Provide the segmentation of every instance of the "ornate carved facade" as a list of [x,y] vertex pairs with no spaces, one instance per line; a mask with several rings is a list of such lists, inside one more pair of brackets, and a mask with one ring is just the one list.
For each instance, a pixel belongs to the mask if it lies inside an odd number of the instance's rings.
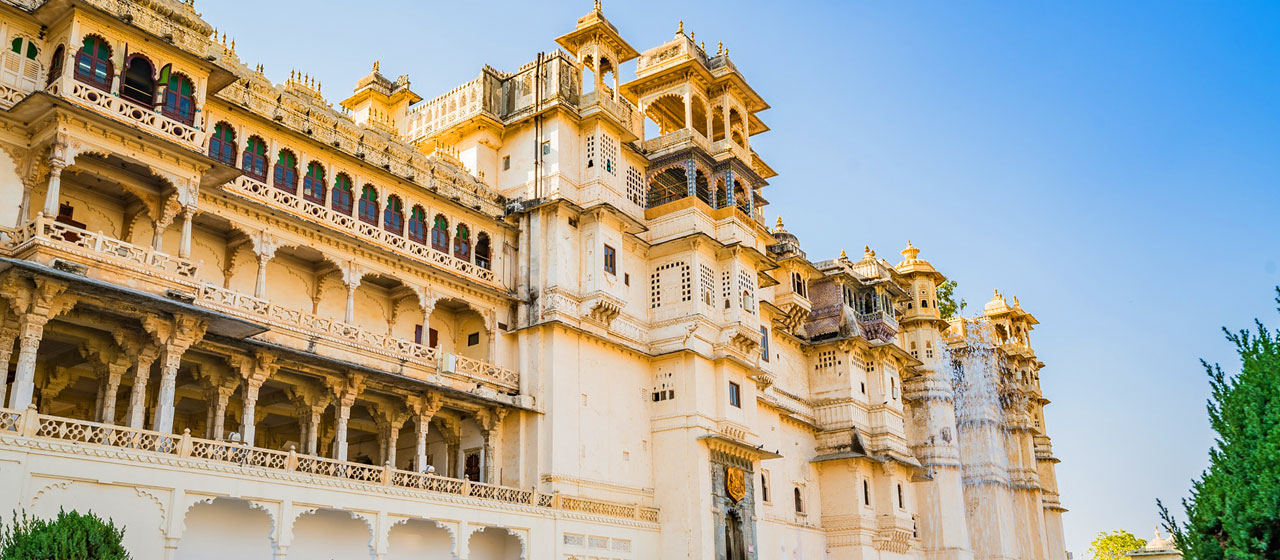
[[[510,73],[485,66],[477,78],[429,101],[412,92],[408,76],[388,79],[377,65],[335,109],[305,72],[274,85],[181,0],[3,0],[0,8],[0,194],[0,361],[8,375],[0,390],[0,510],[89,509],[122,523],[134,558],[611,558],[1064,559],[1053,453],[1044,427],[1038,362],[1027,338],[1035,318],[998,294],[981,317],[942,319],[935,293],[944,278],[909,245],[895,267],[867,248],[861,259],[811,260],[781,222],[765,226],[765,189],[776,174],[749,145],[767,106],[720,46],[712,53],[685,31],[643,53],[630,46],[596,6],[546,54]],[[618,66],[633,59],[637,77],[619,84]],[[996,372],[986,393],[974,368]]]

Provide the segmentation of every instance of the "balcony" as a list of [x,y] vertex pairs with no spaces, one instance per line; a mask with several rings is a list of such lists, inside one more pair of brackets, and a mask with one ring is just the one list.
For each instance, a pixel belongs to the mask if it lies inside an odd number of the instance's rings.
[[466,390],[479,383],[499,392],[510,393],[518,392],[520,379],[518,372],[479,360],[449,353],[441,353],[438,349],[373,331],[343,322],[284,307],[271,302],[205,283],[197,293],[196,304],[304,335],[310,340],[314,337],[330,340],[418,366],[407,372],[408,376],[426,380],[432,374],[457,381],[455,388]]
[[683,128],[643,142],[643,148],[648,154],[650,159],[685,148],[696,146],[710,154],[710,145],[705,137],[691,129]]
[[420,262],[425,262],[485,284],[496,289],[503,289],[493,271],[411,241],[407,237],[396,235],[377,226],[363,222],[352,216],[339,213],[325,207],[314,204],[294,195],[247,177],[242,176],[225,186],[226,190],[242,195],[272,207],[287,211],[310,222],[317,222],[347,233],[387,250],[413,259]]
[[643,116],[624,99],[613,100],[611,89],[606,87],[601,90],[585,93],[580,99],[579,107],[581,114],[585,117],[601,111],[609,115],[637,138],[643,138]]
[[[53,220],[41,214],[34,219],[9,232],[9,239],[5,242],[10,256],[50,265],[55,258],[66,258],[78,262],[88,260],[102,265],[108,269],[131,276],[141,275],[150,280],[160,280],[159,286],[192,288],[197,285],[197,264],[189,260],[170,255],[148,248],[138,246],[107,236],[100,232],[92,232]],[[157,281],[133,286],[155,291]]]
[[875,310],[870,312],[857,314],[858,320],[867,339],[879,339],[890,343],[898,333],[899,324],[891,311]]
[[55,95],[61,93],[64,98],[104,113],[109,117],[153,134],[173,141],[195,151],[201,151],[202,134],[195,126],[184,124],[164,116],[156,109],[143,107],[117,96],[64,76],[49,86],[48,91]]
[[727,154],[737,158],[745,164],[751,166],[752,162],[751,153],[745,148],[727,138],[721,140],[711,143],[709,152],[715,157],[719,158],[720,154]]
[[384,496],[419,501],[427,499],[456,502],[459,498],[534,508],[548,512],[557,511],[576,512],[655,524],[658,519],[658,509],[632,504],[624,504],[482,483],[418,472],[337,460],[316,456],[249,446],[244,444],[191,437],[189,430],[179,435],[85,421],[37,413],[34,406],[25,411],[0,409],[0,446],[16,449],[38,448],[49,454],[92,457],[110,457],[112,462],[131,463],[137,468],[153,468],[157,466],[177,466],[187,473],[217,477],[245,475],[258,479],[302,482],[312,491],[334,490],[343,493],[354,491],[369,496]]

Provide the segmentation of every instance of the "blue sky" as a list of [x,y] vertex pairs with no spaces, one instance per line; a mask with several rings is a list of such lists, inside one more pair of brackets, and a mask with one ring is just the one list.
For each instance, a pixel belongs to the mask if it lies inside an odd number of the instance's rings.
[[[759,116],[773,129],[752,139],[754,149],[780,173],[766,190],[769,218],[781,213],[813,258],[827,258],[868,245],[894,260],[908,238],[959,286],[974,312],[998,289],[1014,296],[1043,323],[1031,336],[1043,362],[1042,385],[1052,402],[1045,415],[1058,457],[1069,549],[1082,559],[1090,539],[1101,530],[1126,529],[1148,539],[1156,521],[1155,498],[1176,503],[1205,466],[1212,439],[1203,405],[1209,391],[1199,358],[1239,369],[1219,327],[1246,328],[1255,316],[1280,325],[1273,302],[1280,269],[1280,4],[1236,2],[864,2],[605,1],[605,13],[629,42],[642,51],[672,37],[679,19],[710,47],[723,40],[738,67],[773,107]],[[230,31],[244,61],[263,64],[277,83],[295,67],[319,79],[336,104],[378,58],[385,75],[410,74],[414,90],[429,99],[477,75],[482,64],[510,70],[531,59],[591,8],[590,0],[558,5],[522,2],[365,2],[352,11],[350,2],[203,0],[196,4],[211,24]],[[624,65],[621,80],[634,77],[634,64]]]

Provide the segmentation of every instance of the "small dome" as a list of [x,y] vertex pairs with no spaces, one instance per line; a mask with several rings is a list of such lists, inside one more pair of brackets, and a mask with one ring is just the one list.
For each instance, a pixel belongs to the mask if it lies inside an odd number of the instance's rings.
[[791,254],[799,255],[803,256],[804,254],[800,247],[800,242],[798,238],[785,229],[781,215],[777,219],[773,234],[776,243],[769,246],[769,251],[779,256]]
[[1152,551],[1160,551],[1169,549],[1173,547],[1173,540],[1171,535],[1168,539],[1162,537],[1158,525],[1155,530],[1155,537],[1145,545],[1145,550]]
[[996,289],[994,293],[993,299],[984,306],[984,314],[988,315],[995,314],[1010,310],[1010,308],[1002,294]]

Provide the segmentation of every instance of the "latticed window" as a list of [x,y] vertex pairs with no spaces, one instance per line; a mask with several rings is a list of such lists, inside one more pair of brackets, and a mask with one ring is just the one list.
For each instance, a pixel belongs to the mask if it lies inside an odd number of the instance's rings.
[[491,243],[489,235],[482,232],[477,235],[476,250],[476,257],[475,261],[478,266],[487,270],[491,268]]
[[194,94],[194,88],[191,80],[181,73],[174,73],[166,78],[162,73],[162,81],[166,81],[168,85],[165,95],[162,113],[168,117],[188,125],[193,124],[195,111]]
[[370,185],[365,185],[362,190],[362,193],[359,204],[359,219],[370,224],[377,225],[379,204],[376,190]]
[[383,226],[385,230],[399,235],[403,235],[404,221],[402,202],[398,196],[392,195],[388,197],[383,219],[384,221]]
[[230,166],[235,166],[235,154],[236,150],[235,137],[235,131],[230,125],[224,122],[218,122],[215,127],[210,139],[209,152],[210,157]]
[[[37,83],[41,68],[38,58],[39,51],[35,44],[29,39],[19,36],[12,39],[10,51],[3,55],[3,63],[0,67],[0,84],[26,91],[34,89]],[[61,72],[61,65],[57,60],[55,55],[55,62],[58,66],[58,72]],[[60,50],[55,54],[63,52]]]
[[292,194],[296,194],[298,181],[296,156],[289,150],[283,149],[278,154],[277,160],[273,172],[273,178],[275,187]]
[[454,241],[454,256],[465,261],[471,261],[471,243],[469,229],[465,224],[457,224],[456,233]]
[[352,180],[344,173],[338,173],[332,191],[332,209],[337,212],[350,216],[353,208]]
[[415,205],[411,210],[410,217],[408,223],[408,235],[409,239],[420,244],[426,244],[426,219],[425,210],[420,206]]
[[90,35],[84,39],[82,48],[77,52],[75,78],[79,81],[91,85],[104,91],[110,91],[114,68],[111,59],[111,49],[107,42],[98,36]]
[[436,250],[447,253],[449,245],[448,236],[448,221],[444,216],[439,214],[434,217],[432,232],[431,230],[432,248]]
[[248,139],[242,159],[242,168],[246,175],[259,181],[265,181],[266,177],[267,161],[265,156],[266,150],[266,144],[262,139],[256,136],[253,136]]
[[326,188],[325,171],[322,165],[317,162],[311,162],[308,166],[306,175],[303,180],[303,198],[320,205],[324,205],[325,201]]

